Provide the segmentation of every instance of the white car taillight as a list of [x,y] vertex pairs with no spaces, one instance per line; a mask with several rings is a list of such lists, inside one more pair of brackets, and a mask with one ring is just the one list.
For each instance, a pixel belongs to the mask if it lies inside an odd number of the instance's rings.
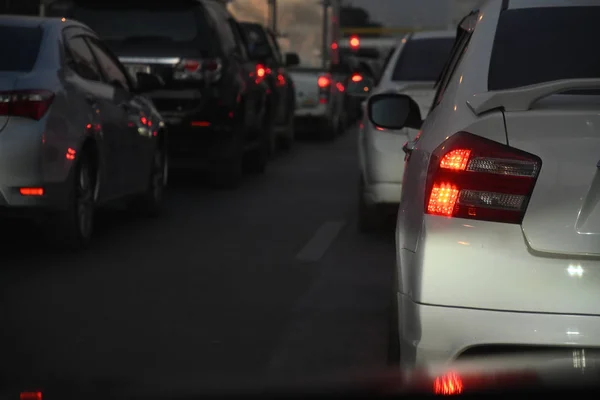
[[221,77],[222,64],[220,59],[183,59],[176,65],[173,77],[177,80],[204,80],[208,82],[217,82]]
[[442,143],[432,154],[428,171],[425,213],[435,215],[520,224],[523,217],[541,167],[541,159],[536,156],[466,132],[459,132]]

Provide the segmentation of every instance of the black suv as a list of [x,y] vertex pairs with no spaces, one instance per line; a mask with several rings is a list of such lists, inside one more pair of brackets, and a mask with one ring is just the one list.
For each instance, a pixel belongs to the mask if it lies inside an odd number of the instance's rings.
[[270,152],[274,153],[277,143],[285,150],[290,148],[294,140],[295,87],[286,67],[297,66],[301,61],[296,53],[287,53],[283,57],[275,35],[271,30],[257,23],[245,22],[239,22],[246,35],[247,48],[250,59],[256,63],[256,77],[265,81],[269,87],[269,91],[267,113],[272,116],[272,122],[270,138]]
[[222,187],[237,187],[241,181],[243,160],[253,172],[263,172],[268,159],[270,117],[266,112],[267,84],[254,78],[256,64],[248,58],[244,32],[220,0],[172,0],[161,2],[135,0],[76,0],[54,2],[47,14],[65,16],[81,21],[94,29],[117,55],[133,77],[138,72],[152,73],[161,76],[165,88],[148,94],[170,128],[170,168],[190,168],[207,170],[216,185]]

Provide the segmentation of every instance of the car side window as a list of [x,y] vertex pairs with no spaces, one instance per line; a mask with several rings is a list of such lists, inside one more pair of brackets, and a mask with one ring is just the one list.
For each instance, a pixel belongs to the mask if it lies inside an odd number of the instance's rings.
[[86,39],[95,55],[107,81],[112,84],[121,86],[123,90],[131,91],[130,84],[125,71],[121,67],[119,63],[111,53],[107,50],[103,44],[96,39],[88,36]]
[[453,76],[465,53],[471,38],[473,32],[463,32],[462,36],[459,40],[450,58],[450,61],[444,74],[440,79],[435,97],[434,103],[431,109],[435,108],[442,100],[446,89]]
[[89,47],[82,36],[77,36],[69,39],[67,42],[67,52],[71,60],[71,66],[78,75],[85,79],[95,81],[102,81],[102,77],[99,68],[93,55]]
[[282,65],[283,65],[284,61],[284,59],[278,44],[277,40],[274,35],[270,32],[268,32],[267,37],[270,44],[274,51],[275,60],[277,64]]
[[243,60],[248,60],[247,47],[246,38],[241,29],[238,23],[232,18],[228,18],[229,25],[236,42],[236,52],[241,56]]

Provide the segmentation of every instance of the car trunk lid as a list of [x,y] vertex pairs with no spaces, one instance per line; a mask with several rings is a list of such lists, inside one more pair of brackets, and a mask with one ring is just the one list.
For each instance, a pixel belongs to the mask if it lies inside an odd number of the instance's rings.
[[538,102],[528,111],[505,111],[507,138],[510,146],[527,151],[540,157],[542,161],[542,166],[522,223],[522,228],[526,241],[532,249],[539,252],[572,255],[600,255],[600,112],[600,96],[580,95],[554,95]]

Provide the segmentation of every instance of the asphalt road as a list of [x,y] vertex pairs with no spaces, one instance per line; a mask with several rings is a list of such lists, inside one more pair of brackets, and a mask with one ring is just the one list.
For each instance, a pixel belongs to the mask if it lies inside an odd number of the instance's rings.
[[351,131],[331,143],[299,142],[291,153],[276,158],[265,175],[249,177],[238,191],[226,192],[214,191],[192,182],[193,178],[180,176],[169,188],[166,214],[155,220],[133,217],[118,211],[101,214],[92,248],[80,254],[56,254],[46,247],[34,228],[17,222],[5,225],[0,287],[0,380],[34,382],[54,379],[70,382],[129,382],[133,380],[158,380],[168,376],[175,380],[210,386],[292,377],[309,379],[331,373],[384,367],[387,347],[387,316],[394,252],[392,231],[369,237],[356,231],[356,188],[357,176],[355,136]]

